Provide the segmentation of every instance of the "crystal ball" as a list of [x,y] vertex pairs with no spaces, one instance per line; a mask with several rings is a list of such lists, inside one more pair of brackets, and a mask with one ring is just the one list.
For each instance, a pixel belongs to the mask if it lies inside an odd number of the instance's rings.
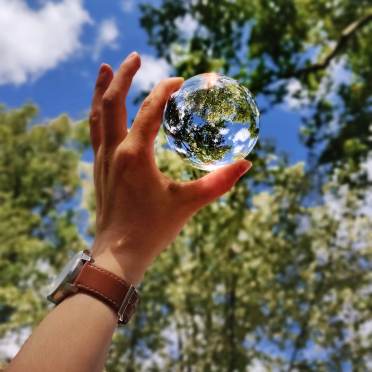
[[193,77],[185,81],[179,90],[171,95],[166,105],[163,116],[163,126],[169,147],[185,160],[195,167],[207,171],[211,171],[238,159],[245,158],[252,150],[257,141],[259,132],[259,111],[250,91],[245,87],[232,78],[216,73],[204,73]]

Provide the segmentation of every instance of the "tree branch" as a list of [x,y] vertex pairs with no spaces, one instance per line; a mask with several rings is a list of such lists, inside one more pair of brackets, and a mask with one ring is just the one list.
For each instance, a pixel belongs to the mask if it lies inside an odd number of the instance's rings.
[[330,63],[345,47],[350,39],[355,36],[358,30],[359,30],[368,24],[372,19],[372,12],[370,12],[365,15],[357,20],[348,25],[341,33],[341,35],[337,42],[335,46],[326,57],[322,61],[306,67],[297,70],[293,72],[286,73],[281,77],[285,78],[294,77],[298,77],[327,68]]

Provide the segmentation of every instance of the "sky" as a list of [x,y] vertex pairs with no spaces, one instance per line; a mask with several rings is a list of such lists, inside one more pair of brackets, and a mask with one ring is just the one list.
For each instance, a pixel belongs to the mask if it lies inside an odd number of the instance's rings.
[[[163,60],[158,58],[153,48],[147,44],[147,35],[141,28],[139,22],[140,12],[138,8],[139,1],[132,0],[0,0],[0,104],[4,104],[9,108],[16,108],[26,103],[35,103],[39,109],[39,116],[36,122],[45,122],[65,112],[76,121],[87,117],[97,72],[101,63],[109,63],[116,70],[123,59],[132,51],[138,51],[142,58],[142,66],[135,79],[127,101],[129,118],[133,118],[138,107],[132,101],[142,90],[148,90],[161,79],[173,75],[171,67]],[[261,116],[260,129],[260,138],[271,138],[277,145],[277,150],[287,152],[291,163],[306,160],[307,153],[298,136],[300,123],[299,102],[288,96],[282,104],[269,110]],[[0,340],[0,348],[12,357],[18,349],[17,344],[22,343],[29,333],[27,329],[17,341],[12,334],[10,339]],[[192,31],[193,21],[186,17],[177,22],[180,32],[188,32]],[[289,91],[298,89],[296,81],[289,81]],[[342,69],[336,72],[340,79],[348,79]],[[259,97],[257,101],[259,107],[265,103]]]
[[[142,90],[148,90],[161,79],[173,75],[171,67],[163,60],[158,58],[153,48],[148,45],[146,32],[141,29],[139,21],[140,13],[138,6],[139,1],[129,0],[0,0],[0,104],[4,104],[8,109],[16,108],[26,103],[32,103],[38,106],[39,114],[36,122],[43,123],[65,112],[75,120],[86,118],[88,114],[97,71],[101,63],[109,63],[116,70],[124,58],[132,51],[140,52],[142,60],[142,66],[135,79],[127,101],[128,117],[133,119],[138,107],[132,101]],[[287,152],[292,163],[305,159],[306,151],[298,139],[298,132],[300,121],[296,102],[289,97],[284,104],[261,116],[260,129],[260,138],[272,138],[278,144],[278,150]],[[25,330],[17,341],[14,334],[0,342],[1,350],[12,357],[30,332]],[[187,17],[177,22],[180,32],[192,32],[193,21]],[[258,105],[262,104],[258,98]]]
[[[173,71],[166,61],[157,57],[154,49],[147,44],[147,35],[139,23],[140,12],[138,8],[139,1],[131,0],[12,0],[0,0],[0,102],[10,108],[15,108],[31,101],[39,107],[39,116],[36,122],[44,122],[65,112],[77,121],[88,116],[91,98],[97,71],[101,63],[108,63],[116,69],[125,56],[134,51],[139,52],[142,58],[142,66],[135,79],[127,101],[129,118],[134,118],[137,108],[133,101],[140,91],[147,90],[163,78],[173,75]],[[300,120],[297,102],[289,97],[283,104],[268,111],[260,120],[260,138],[272,138],[277,144],[278,150],[287,152],[292,163],[306,159],[306,150],[298,138]],[[192,27],[192,19],[179,19],[180,32],[189,32]],[[259,107],[264,103],[258,98]]]

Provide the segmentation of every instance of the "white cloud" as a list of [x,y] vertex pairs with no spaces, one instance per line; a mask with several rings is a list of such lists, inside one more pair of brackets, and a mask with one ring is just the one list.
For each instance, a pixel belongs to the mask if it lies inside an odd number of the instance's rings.
[[61,62],[75,55],[81,49],[80,36],[84,25],[91,22],[89,14],[83,7],[81,0],[64,0],[57,3],[53,2],[48,2],[38,9],[31,9],[24,0],[0,0],[0,54],[1,58],[0,71],[0,84],[10,83],[15,84],[21,84],[30,79],[37,78],[47,71],[55,67]]
[[346,58],[342,58],[337,61],[332,61],[331,65],[330,66],[330,74],[332,77],[334,83],[337,87],[341,84],[350,84],[350,83],[352,79],[352,75],[351,71],[347,67],[347,65]]
[[233,154],[235,155],[241,153],[244,149],[245,146],[243,145],[238,145],[234,147],[233,150]]
[[253,359],[247,370],[253,371],[256,372],[265,372],[268,370],[265,365],[264,362],[258,359]]
[[295,110],[300,108],[304,106],[305,105],[309,104],[309,101],[307,97],[302,94],[303,88],[299,80],[298,80],[294,78],[290,78],[288,82],[287,87],[287,94],[284,99],[284,103],[287,105],[283,108],[287,108],[291,110]]
[[[343,58],[331,62],[328,68],[328,74],[321,79],[317,93],[317,99],[324,97],[324,96],[332,102],[336,102],[337,98],[336,92],[341,84],[350,84],[352,78],[352,74],[348,68],[345,59]],[[299,80],[295,78],[288,79],[287,89],[287,93],[284,99],[284,105],[282,106],[284,110],[296,110],[301,109],[303,114],[306,106],[310,105],[310,101],[306,94],[307,90],[304,88]],[[333,127],[339,121],[335,119],[335,123],[332,123]]]
[[328,74],[323,77],[320,83],[318,91],[317,96],[321,98],[324,96],[329,100],[333,102],[337,102],[337,90],[341,84],[350,84],[352,77],[351,71],[347,69],[347,64],[345,58],[340,59],[331,62],[328,68]]
[[243,141],[243,142],[247,140],[250,136],[249,132],[247,128],[242,128],[235,134],[233,140],[234,142]]
[[187,14],[187,15],[181,18],[177,18],[175,22],[175,24],[179,30],[185,37],[190,38],[195,32],[199,25],[197,21],[189,14]]
[[362,169],[366,172],[368,181],[372,181],[372,151],[368,156],[366,162],[361,165]]
[[360,330],[360,334],[364,339],[365,337],[365,342],[371,335],[372,337],[372,319],[370,320],[368,320],[361,325]]
[[116,42],[118,38],[119,34],[118,28],[114,19],[104,19],[100,24],[98,28],[98,35],[96,39],[95,44],[93,48],[93,59],[98,59],[102,51],[106,47],[110,47],[108,48],[114,49],[118,46]]
[[130,13],[134,10],[135,6],[135,4],[134,0],[122,0],[121,5],[122,10],[126,13]]
[[141,55],[141,67],[138,73],[135,75],[133,83],[135,88],[139,90],[149,91],[153,86],[161,80],[169,76],[171,71],[171,68],[167,62],[163,59],[158,59],[152,56],[144,54],[145,55]]
[[361,203],[361,207],[359,211],[360,213],[370,219],[372,219],[372,192],[369,188],[365,193],[364,198],[363,198]]
[[347,200],[347,196],[349,192],[349,188],[348,185],[343,185],[339,187],[337,195],[333,193],[329,192],[324,195],[324,201],[325,203],[329,208],[333,216],[336,220],[340,220],[346,208]]

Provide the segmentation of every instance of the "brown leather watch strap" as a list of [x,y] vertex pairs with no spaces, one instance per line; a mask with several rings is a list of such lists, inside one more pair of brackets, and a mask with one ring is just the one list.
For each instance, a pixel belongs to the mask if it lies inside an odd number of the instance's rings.
[[102,268],[96,266],[90,262],[86,262],[73,283],[80,291],[90,294],[104,302],[112,308],[119,317],[118,324],[126,324],[133,314],[139,301],[139,297],[135,288],[116,275]]

